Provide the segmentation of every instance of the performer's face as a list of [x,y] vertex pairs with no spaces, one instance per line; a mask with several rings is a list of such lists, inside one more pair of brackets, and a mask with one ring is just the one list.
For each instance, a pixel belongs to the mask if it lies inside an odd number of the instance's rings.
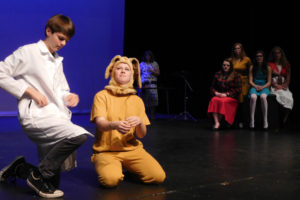
[[47,28],[46,31],[47,38],[44,41],[50,52],[53,53],[59,50],[65,46],[69,39],[67,36],[62,33],[58,32],[51,33],[53,32],[49,29],[51,28]]
[[228,61],[224,61],[222,67],[224,72],[229,72],[230,68],[230,63]]
[[128,64],[124,63],[121,63],[117,65],[114,73],[114,78],[117,83],[121,85],[125,85],[126,84],[131,80],[132,74],[131,70]]
[[236,55],[240,55],[241,53],[241,47],[238,45],[237,44],[234,48],[234,52]]
[[274,50],[275,59],[279,60],[280,59],[282,55],[280,49],[275,49],[277,50]]
[[261,53],[257,53],[256,55],[256,59],[258,63],[262,63],[264,59],[263,54]]

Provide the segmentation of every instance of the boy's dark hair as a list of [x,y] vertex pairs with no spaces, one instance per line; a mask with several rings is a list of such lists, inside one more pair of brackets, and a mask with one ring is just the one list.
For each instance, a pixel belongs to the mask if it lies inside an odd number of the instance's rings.
[[70,39],[74,36],[75,32],[75,27],[71,19],[68,17],[61,14],[57,14],[57,15],[52,16],[48,21],[45,27],[45,36],[46,34],[46,29],[49,27],[52,32],[52,33],[59,32],[63,33],[65,35]]

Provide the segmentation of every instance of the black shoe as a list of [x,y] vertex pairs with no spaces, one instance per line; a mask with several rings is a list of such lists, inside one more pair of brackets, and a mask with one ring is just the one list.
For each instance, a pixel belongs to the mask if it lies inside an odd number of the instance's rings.
[[213,131],[217,131],[221,129],[221,124],[217,127],[213,126],[212,129]]
[[238,123],[238,128],[243,129],[244,128],[244,124],[241,122]]
[[0,172],[0,182],[5,182],[8,180],[6,179],[12,178],[14,179],[18,177],[17,170],[18,166],[26,162],[24,156],[20,156],[16,158],[15,159],[15,160],[11,162],[8,166],[4,167]]
[[264,124],[263,130],[266,131],[268,130],[268,124],[264,125],[266,124]]
[[[45,180],[39,172],[37,173],[36,174],[33,170],[30,175],[27,179],[27,183],[29,187],[30,187],[40,196],[46,198],[56,198],[61,197],[64,195],[63,191],[55,189],[53,185],[49,182]],[[39,175],[34,175],[37,174]]]
[[60,184],[60,172],[59,172],[55,174],[56,175],[51,178],[46,180],[49,182],[55,187],[53,188],[57,188],[55,189],[59,188]]
[[213,127],[212,126],[212,130],[215,131],[221,130],[220,129],[220,127],[217,128]]
[[263,127],[263,131],[268,131],[269,128],[267,127]]

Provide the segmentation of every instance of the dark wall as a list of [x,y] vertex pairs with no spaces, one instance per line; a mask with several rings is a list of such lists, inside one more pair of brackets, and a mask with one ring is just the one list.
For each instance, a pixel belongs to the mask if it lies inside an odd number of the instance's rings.
[[[150,49],[154,52],[161,69],[161,75],[159,78],[159,86],[175,88],[177,89],[170,92],[171,98],[170,102],[171,106],[171,112],[176,114],[183,111],[183,88],[184,82],[182,78],[183,73],[193,89],[193,91],[188,93],[189,98],[188,105],[188,110],[196,117],[200,118],[205,117],[209,99],[209,88],[213,75],[221,66],[222,59],[230,55],[232,45],[236,42],[242,42],[249,57],[253,58],[254,52],[258,49],[262,49],[268,54],[272,47],[276,45],[283,48],[292,66],[292,80],[290,88],[294,95],[295,103],[294,113],[298,110],[297,103],[298,96],[296,87],[299,62],[297,57],[299,40],[299,30],[296,24],[299,17],[298,12],[294,10],[295,5],[289,5],[281,3],[280,5],[268,5],[262,6],[259,2],[247,1],[242,4],[230,5],[226,3],[215,2],[202,4],[181,1],[177,3],[173,1],[169,4],[162,4],[161,1],[134,1],[130,0],[125,2],[125,27],[124,54],[130,56],[141,58],[144,50]],[[161,90],[160,109],[163,112],[165,107],[164,95]]]

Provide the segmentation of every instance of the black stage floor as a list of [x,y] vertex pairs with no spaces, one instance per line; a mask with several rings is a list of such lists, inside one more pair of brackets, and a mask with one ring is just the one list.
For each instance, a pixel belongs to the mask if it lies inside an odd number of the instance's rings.
[[[161,185],[144,185],[128,179],[121,183],[117,188],[107,189],[100,187],[90,159],[93,140],[91,137],[78,151],[78,168],[62,175],[62,183],[61,188],[65,193],[63,199],[106,200],[161,200],[220,199],[241,199],[245,200],[260,199],[299,199],[300,193],[300,135],[298,129],[279,131],[255,131],[234,129],[215,132],[210,130],[210,124],[204,120],[199,122],[179,121],[164,119],[153,120],[146,137],[142,140],[145,148],[150,153],[161,163],[167,174],[167,180]],[[17,156],[23,154],[32,164],[37,164],[37,159],[35,146],[22,132],[16,117],[0,117],[0,167],[5,166]],[[0,184],[0,199],[6,200],[15,199],[40,199],[26,184],[24,180],[18,180],[14,183]],[[73,121],[94,133],[95,126],[89,123],[89,115],[74,115]]]

